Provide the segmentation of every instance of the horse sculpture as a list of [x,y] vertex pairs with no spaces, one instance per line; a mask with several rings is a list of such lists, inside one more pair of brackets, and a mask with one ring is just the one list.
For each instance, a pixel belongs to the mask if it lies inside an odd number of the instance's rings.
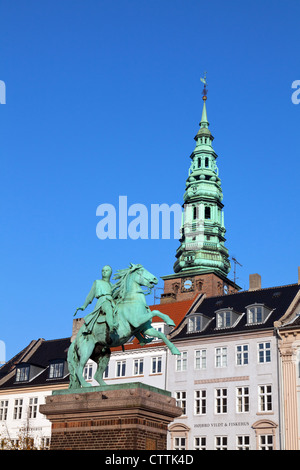
[[97,369],[94,378],[100,385],[106,385],[103,379],[104,372],[109,362],[112,347],[123,346],[128,340],[134,336],[139,340],[142,345],[151,342],[155,337],[161,339],[167,346],[170,350],[172,354],[179,355],[180,353],[176,347],[171,343],[163,333],[152,327],[151,321],[154,316],[161,318],[167,325],[175,327],[173,320],[168,316],[157,310],[151,311],[147,305],[145,297],[146,293],[142,290],[141,286],[148,287],[150,293],[154,285],[158,283],[158,279],[139,264],[130,264],[129,268],[118,271],[114,279],[118,281],[114,286],[112,294],[115,301],[115,315],[118,323],[115,334],[110,335],[106,321],[99,321],[95,322],[92,332],[88,332],[85,324],[80,328],[75,339],[70,346],[68,352],[68,364],[70,375],[70,381],[69,388],[76,388],[92,386],[83,379],[83,372],[85,365],[89,358],[93,359],[97,364]]

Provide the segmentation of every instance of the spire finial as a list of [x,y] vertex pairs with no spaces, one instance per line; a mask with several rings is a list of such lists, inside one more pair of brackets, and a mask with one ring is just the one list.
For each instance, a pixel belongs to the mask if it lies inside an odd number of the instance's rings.
[[207,128],[209,124],[207,118],[206,105],[207,95],[207,91],[206,84],[207,86],[206,76],[207,72],[204,72],[204,78],[200,78],[201,82],[204,84],[203,93],[202,91],[203,97],[203,102],[204,100],[203,107],[202,116],[200,124],[200,127],[203,128],[203,127]]
[[206,86],[207,84],[206,77],[207,73],[205,70],[204,74],[204,78],[200,78],[201,82],[204,84],[203,93],[202,91],[203,96],[203,100],[206,101],[207,97],[207,90]]

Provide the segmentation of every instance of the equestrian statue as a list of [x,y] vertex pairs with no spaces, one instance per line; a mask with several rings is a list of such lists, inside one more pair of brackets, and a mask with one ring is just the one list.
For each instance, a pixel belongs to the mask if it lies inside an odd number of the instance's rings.
[[[178,350],[161,331],[156,330],[151,323],[153,317],[157,316],[170,326],[175,327],[175,324],[171,318],[157,310],[151,311],[146,302],[145,295],[149,294],[154,286],[158,283],[158,279],[141,265],[131,263],[128,268],[118,271],[114,278],[117,282],[113,285],[110,281],[112,270],[110,266],[104,266],[102,270],[102,279],[94,281],[91,289],[83,305],[77,309],[74,315],[80,310],[84,310],[96,298],[98,299],[93,311],[84,317],[84,322],[70,346],[68,352],[68,366],[70,374],[70,380],[69,389],[92,386],[85,381],[83,375],[84,367],[90,358],[97,363],[97,369],[94,378],[100,385],[106,385],[103,379],[104,372],[109,362],[112,347],[122,346],[134,336],[138,339],[141,345],[147,344],[155,338],[161,339],[175,356],[181,354]],[[143,290],[142,286],[148,288],[148,292]]]

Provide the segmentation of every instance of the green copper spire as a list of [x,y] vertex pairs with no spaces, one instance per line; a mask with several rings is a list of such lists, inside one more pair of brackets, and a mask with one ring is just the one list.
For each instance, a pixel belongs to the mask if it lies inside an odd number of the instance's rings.
[[177,260],[174,265],[174,273],[194,272],[198,274],[212,272],[226,277],[230,270],[228,251],[224,244],[225,240],[225,232],[223,208],[223,195],[216,161],[218,157],[213,148],[212,143],[214,139],[209,129],[206,106],[207,96],[206,79],[200,79],[204,82],[203,99],[203,107],[200,128],[195,137],[196,146],[190,157],[191,164],[186,182],[186,190],[184,194],[184,215],[181,230],[181,244],[176,253]]
[[205,96],[203,96],[204,103],[203,104],[203,108],[201,120],[200,124],[200,128],[208,128],[209,124],[207,117],[206,105],[206,101],[207,97]]

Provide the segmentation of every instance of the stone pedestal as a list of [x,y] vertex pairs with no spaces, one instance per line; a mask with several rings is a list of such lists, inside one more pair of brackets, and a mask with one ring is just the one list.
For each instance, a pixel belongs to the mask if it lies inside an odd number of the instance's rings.
[[46,404],[40,406],[40,411],[52,422],[51,450],[165,450],[167,445],[167,427],[174,419],[182,414],[181,408],[177,407],[174,399],[169,392],[140,383],[130,383],[120,385],[84,388],[73,390],[62,390],[56,391],[50,396],[46,397]]

